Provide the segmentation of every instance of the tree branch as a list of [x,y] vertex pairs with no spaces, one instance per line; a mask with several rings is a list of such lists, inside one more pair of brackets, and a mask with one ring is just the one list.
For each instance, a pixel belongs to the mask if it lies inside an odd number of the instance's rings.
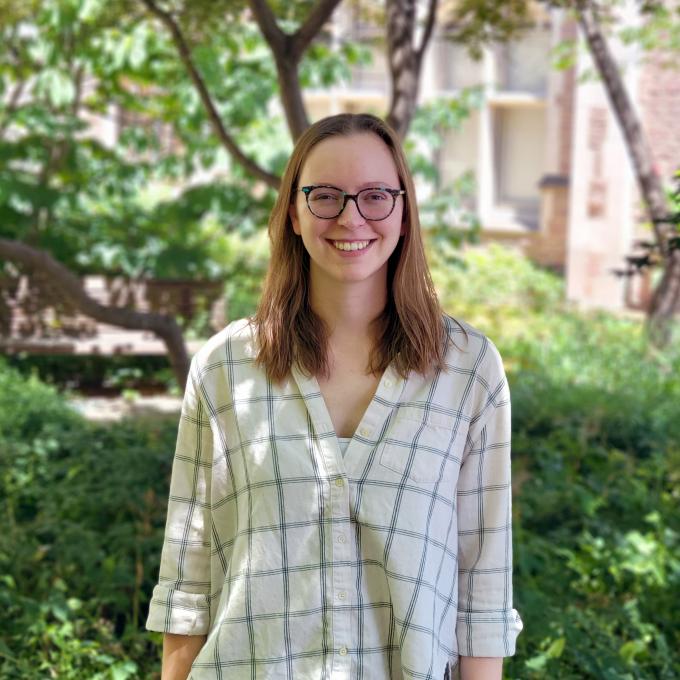
[[387,0],[386,6],[387,16],[387,49],[392,88],[390,106],[387,121],[403,140],[415,111],[419,87],[420,67],[413,43],[416,14],[415,0]]
[[419,71],[422,64],[425,51],[431,39],[434,28],[436,22],[438,6],[438,0],[430,0],[428,8],[428,12],[420,44],[416,49],[416,57]]
[[23,93],[26,84],[26,80],[20,80],[15,85],[11,93],[5,109],[5,115],[0,123],[0,140],[2,140],[11,122],[12,115],[16,111],[20,99]]
[[304,24],[292,35],[293,50],[293,54],[298,62],[313,40],[329,19],[341,0],[319,0],[315,5]]
[[168,29],[178,51],[181,60],[198,92],[214,131],[222,144],[236,161],[244,167],[250,174],[276,189],[280,183],[280,178],[262,168],[253,160],[243,153],[232,136],[227,132],[205,83],[194,64],[188,44],[178,24],[170,13],[157,6],[154,0],[141,0],[144,4]]
[[279,28],[274,14],[266,1],[267,0],[249,0],[249,4],[258,25],[266,41],[269,45],[275,55],[287,52],[289,49],[290,36],[286,34]]
[[298,75],[298,65],[303,55],[341,0],[318,0],[303,25],[293,34],[287,34],[279,28],[274,15],[266,0],[249,0],[249,5],[261,31],[273,54],[276,63],[281,101],[292,137],[295,141],[309,125]]
[[674,230],[673,225],[663,223],[668,213],[664,189],[661,181],[655,169],[653,155],[630,97],[597,19],[597,4],[581,0],[577,3],[577,14],[578,22],[585,37],[594,62],[600,75],[613,112],[623,134],[641,194],[645,203],[660,251],[666,258],[669,254],[668,243],[669,233]]
[[265,0],[249,0],[249,5],[262,34],[271,49],[275,61],[281,102],[292,139],[296,140],[309,125],[308,119],[302,96],[298,73],[298,66],[299,56],[295,56],[292,36],[281,31],[278,26],[274,14]]
[[151,312],[139,312],[125,308],[105,306],[90,297],[85,291],[79,278],[45,251],[33,248],[17,241],[0,238],[0,256],[14,262],[22,265],[30,271],[37,271],[48,277],[56,292],[65,300],[86,316],[101,322],[129,329],[151,331],[165,343],[174,373],[181,388],[186,382],[190,362],[181,329],[172,317]]

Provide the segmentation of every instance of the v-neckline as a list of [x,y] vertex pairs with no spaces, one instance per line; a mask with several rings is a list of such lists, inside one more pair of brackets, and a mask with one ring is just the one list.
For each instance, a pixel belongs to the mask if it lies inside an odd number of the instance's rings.
[[315,430],[320,438],[329,438],[333,441],[337,456],[342,461],[350,460],[358,442],[377,439],[376,427],[387,418],[403,389],[406,382],[399,374],[391,363],[385,370],[367,407],[361,418],[355,431],[349,441],[344,457],[340,450],[339,439],[336,432],[320,386],[316,377],[307,375],[296,365],[292,367],[291,372],[303,398]]

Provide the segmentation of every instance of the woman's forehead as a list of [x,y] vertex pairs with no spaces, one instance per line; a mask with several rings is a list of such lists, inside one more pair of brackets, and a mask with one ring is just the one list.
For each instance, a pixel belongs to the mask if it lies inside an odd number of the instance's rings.
[[337,135],[324,139],[312,148],[303,162],[300,173],[301,183],[311,182],[333,184],[339,182],[357,184],[375,181],[398,182],[399,178],[392,151],[379,136],[371,132],[361,132],[347,135]]

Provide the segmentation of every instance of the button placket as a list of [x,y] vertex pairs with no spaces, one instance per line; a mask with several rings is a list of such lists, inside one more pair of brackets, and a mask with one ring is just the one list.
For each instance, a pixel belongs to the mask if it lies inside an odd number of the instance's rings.
[[333,646],[337,651],[333,659],[333,673],[339,673],[341,677],[349,677],[351,658],[348,652],[353,643],[352,633],[353,629],[351,608],[346,607],[349,600],[352,586],[352,547],[349,538],[350,525],[349,516],[349,489],[345,479],[337,477],[331,488],[331,511],[333,519],[331,532],[332,546],[331,550],[333,566],[331,570],[332,586],[329,596],[333,619]]
[[[350,525],[349,492],[344,462],[336,436],[327,436],[334,431],[316,379],[305,376],[295,365],[291,371],[304,400],[318,438],[317,444],[314,448],[320,457],[319,463],[324,472],[326,482],[324,496],[327,516],[331,521],[326,539],[330,544],[327,557],[330,563],[327,571],[327,602],[332,620],[331,628],[333,632],[332,646],[335,651],[332,658],[332,674],[344,678],[350,678],[351,658],[348,649],[354,645],[351,609],[344,606],[349,599],[353,582],[352,549],[348,539],[343,544],[336,540],[341,533],[347,539]],[[345,593],[345,599],[337,597],[340,592]]]

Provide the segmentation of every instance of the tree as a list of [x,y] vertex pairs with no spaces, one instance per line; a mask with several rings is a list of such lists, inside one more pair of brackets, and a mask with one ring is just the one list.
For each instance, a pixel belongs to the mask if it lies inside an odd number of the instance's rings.
[[[163,116],[170,117],[172,109],[182,111],[183,136],[175,125],[171,135],[178,148],[164,150],[144,126],[156,111],[140,94],[158,79],[157,68],[172,70],[171,51],[137,16],[123,14],[120,9],[75,0],[38,3],[33,7],[5,2],[1,31],[7,48],[0,57],[0,82],[9,94],[0,113],[0,250],[5,278],[38,271],[51,279],[51,294],[98,320],[129,328],[153,330],[166,344],[179,385],[185,382],[188,362],[180,328],[172,318],[99,305],[86,296],[75,274],[97,271],[112,274],[203,275],[209,272],[219,241],[200,220],[211,211],[227,223],[244,213],[246,192],[240,179],[227,188],[215,182],[188,188],[179,197],[144,205],[143,194],[150,182],[188,177],[199,163],[210,163],[214,154],[193,122],[191,108],[178,103],[187,91],[179,87],[173,96],[165,95]],[[86,134],[92,119],[113,105],[139,116],[142,123],[125,130],[114,147]],[[262,216],[268,204],[264,201],[258,215]],[[258,221],[257,205],[251,212]],[[186,230],[176,228],[184,222]]]
[[[132,0],[111,4],[73,0],[51,0],[31,5],[7,0],[0,29],[7,49],[0,61],[5,104],[0,110],[0,236],[0,255],[13,263],[12,274],[38,268],[53,281],[53,291],[98,320],[131,328],[153,329],[166,340],[169,352],[178,352],[177,329],[167,334],[171,319],[147,318],[133,311],[102,306],[87,298],[74,275],[95,271],[131,275],[199,275],[220,270],[209,263],[220,257],[217,224],[261,224],[274,196],[269,190],[258,200],[253,199],[253,180],[276,189],[288,146],[267,118],[277,87],[291,139],[296,139],[309,123],[301,94],[306,82],[318,76],[326,86],[338,79],[360,52],[346,43],[339,53],[324,48],[323,29],[340,0],[322,0],[270,5],[263,0],[180,3],[155,0]],[[421,63],[436,20],[437,0],[429,0],[419,45],[414,45],[417,23],[415,2],[388,0],[387,44],[395,82],[388,120],[404,135],[414,114]],[[132,121],[112,147],[86,134],[91,121],[113,106]],[[225,177],[187,188],[177,196],[151,202],[143,197],[149,185],[190,181],[197,170],[220,172]],[[172,358],[182,384],[186,365],[185,350]],[[274,58],[272,64],[260,48],[264,40]],[[273,144],[257,146],[252,142],[268,136]],[[229,157],[220,155],[216,138]],[[160,21],[164,30],[157,31],[153,21]]]
[[152,331],[165,343],[171,366],[178,384],[183,385],[186,381],[189,369],[189,360],[181,329],[173,317],[149,312],[140,312],[120,307],[110,307],[99,304],[85,293],[80,279],[59,263],[48,252],[29,247],[16,241],[0,238],[0,254],[15,263],[21,264],[28,272],[39,272],[50,281],[61,297],[66,298],[85,314],[95,320],[129,329]]
[[[193,84],[182,81],[184,71],[166,37],[156,33],[143,12],[129,12],[127,7],[70,0],[57,0],[29,5],[6,2],[0,26],[7,49],[0,56],[0,85],[8,94],[0,111],[0,255],[4,279],[37,272],[50,279],[50,295],[102,322],[154,332],[165,342],[179,385],[185,382],[188,362],[180,328],[173,318],[103,306],[88,298],[76,276],[94,271],[111,275],[184,277],[209,276],[219,270],[224,224],[251,230],[262,223],[271,204],[271,193],[254,202],[251,198],[251,183],[238,174],[228,183],[217,180],[186,186],[180,194],[149,202],[148,186],[165,182],[167,194],[173,183],[187,181],[198,169],[217,166],[214,140],[203,128],[203,111],[192,103]],[[264,55],[239,71],[246,83],[230,83],[242,94],[234,115],[244,117],[243,110],[263,109],[274,90]],[[88,134],[89,125],[113,106],[133,121],[124,127],[114,146]],[[242,31],[221,52],[226,59],[250,53],[242,44],[253,37]],[[166,77],[177,84],[171,89],[158,87]]]
[[[321,35],[325,25],[341,0],[318,0],[304,19],[294,15],[293,20],[299,27],[292,33],[282,30],[271,6],[264,0],[248,0],[248,7],[272,53],[276,65],[281,102],[292,139],[296,140],[309,123],[302,95],[302,89],[299,73],[300,62],[314,39]],[[419,80],[423,57],[431,39],[437,16],[438,0],[428,0],[426,17],[419,43],[415,45],[417,21],[417,2],[413,0],[386,0],[386,38],[392,86],[392,93],[387,120],[403,138],[406,134],[415,111],[419,88]],[[219,139],[228,151],[247,171],[276,188],[279,179],[253,165],[233,141],[218,115],[210,93],[196,67],[191,54],[191,48],[178,19],[173,13],[161,7],[156,0],[141,0],[151,13],[159,19],[171,34],[181,59],[197,89]]]

